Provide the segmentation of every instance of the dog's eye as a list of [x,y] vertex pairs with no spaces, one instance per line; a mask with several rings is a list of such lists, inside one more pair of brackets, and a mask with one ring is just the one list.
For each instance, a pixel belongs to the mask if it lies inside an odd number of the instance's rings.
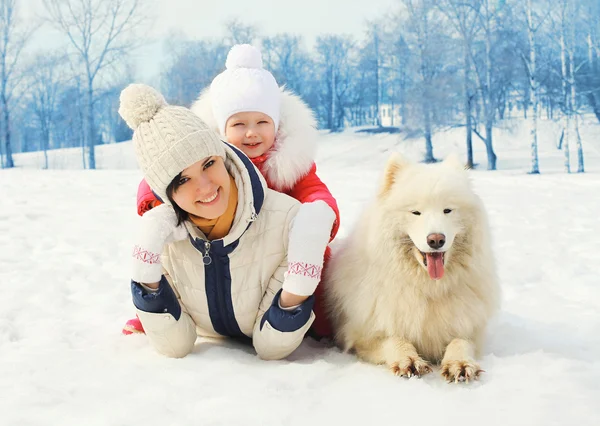
[[448,214],[452,212],[452,210],[450,209],[444,209],[444,214]]
[[417,211],[413,211],[411,212],[413,215],[417,215],[417,216],[421,215],[421,212]]

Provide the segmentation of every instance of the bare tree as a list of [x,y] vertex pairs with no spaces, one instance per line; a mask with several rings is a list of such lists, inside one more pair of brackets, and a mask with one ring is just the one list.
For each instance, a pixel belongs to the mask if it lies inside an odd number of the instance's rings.
[[308,53],[302,47],[302,36],[286,34],[280,34],[272,37],[267,37],[262,39],[262,55],[265,63],[265,67],[271,71],[279,84],[284,85],[300,95],[302,87],[305,83],[306,77],[309,73],[310,61]]
[[493,39],[493,34],[497,24],[498,16],[500,10],[492,0],[482,0],[481,6],[478,10],[478,16],[483,33],[485,50],[483,57],[483,69],[476,68],[476,75],[483,106],[485,126],[485,137],[483,140],[486,146],[486,151],[488,159],[488,170],[496,170],[496,163],[497,157],[493,148],[493,127],[495,119],[497,97],[493,87],[495,69],[492,49]]
[[44,4],[49,16],[49,20],[57,29],[65,34],[74,50],[76,57],[83,69],[84,78],[85,108],[84,114],[85,120],[84,138],[88,152],[88,165],[90,169],[95,169],[95,154],[96,132],[94,120],[94,105],[96,101],[96,92],[98,81],[106,69],[122,61],[130,51],[138,46],[137,40],[134,35],[146,17],[140,13],[141,0],[44,0]]
[[570,113],[573,115],[576,138],[577,142],[578,164],[577,173],[584,173],[584,158],[582,142],[579,127],[579,118],[577,110],[577,105],[576,101],[577,97],[577,93],[575,79],[577,73],[583,64],[583,62],[576,67],[575,65],[576,35],[575,29],[577,24],[577,7],[574,0],[568,0],[569,4],[569,43],[568,47],[569,61],[569,72],[571,93],[570,96]]
[[345,105],[347,98],[350,94],[351,80],[351,72],[350,68],[351,52],[354,47],[354,43],[350,38],[336,35],[325,35],[317,38],[316,47],[318,58],[318,62],[323,71],[324,95],[323,103],[325,108],[326,124],[327,128],[333,131],[339,131],[344,125]]
[[418,72],[420,79],[418,86],[419,97],[419,101],[422,112],[423,122],[423,129],[425,140],[425,162],[435,162],[432,139],[433,133],[433,109],[432,100],[435,90],[433,82],[437,72],[437,69],[434,56],[434,36],[439,34],[440,29],[435,26],[433,14],[437,12],[435,8],[436,4],[434,0],[402,0],[407,12],[409,18],[408,27],[415,40],[416,49],[418,60]]
[[47,151],[50,145],[52,127],[57,110],[59,93],[62,85],[65,81],[64,73],[60,66],[66,61],[64,55],[60,54],[39,54],[33,64],[31,74],[32,84],[29,91],[33,111],[38,122],[41,135],[41,148],[44,153],[44,168],[48,169],[48,160]]
[[[61,86],[57,101],[56,113],[54,114],[51,128],[52,138],[52,145],[57,148],[72,147],[80,147],[82,156],[84,155],[82,131],[84,124],[82,111],[84,108],[84,101],[80,89],[80,76],[67,73],[69,75],[74,77]],[[83,164],[85,165],[85,158],[82,158]]]
[[586,93],[586,97],[598,121],[600,121],[600,79],[598,67],[598,57],[600,57],[600,38],[598,33],[600,29],[600,0],[593,0],[588,2],[582,14],[584,18],[583,28],[585,28],[587,48],[587,73],[586,84],[587,88]]
[[408,117],[407,87],[410,79],[409,74],[409,69],[408,65],[410,61],[411,52],[404,35],[398,34],[394,31],[390,31],[391,37],[390,49],[391,53],[388,57],[390,62],[389,67],[390,71],[389,75],[392,83],[387,86],[391,89],[392,108],[393,107],[397,96],[399,101],[399,107],[401,119],[401,124],[406,126]]
[[[367,28],[364,41],[357,48],[358,57],[355,72],[355,87],[353,99],[352,114],[360,113],[361,109],[369,112],[369,117],[373,116],[374,122],[370,123],[382,128],[382,113],[387,114],[387,108],[382,111],[383,98],[387,91],[386,75],[396,71],[390,67],[390,63],[395,59],[395,55],[391,53],[386,57],[383,53],[388,42],[383,23],[376,21],[369,21],[365,24]],[[394,43],[390,40],[389,44]]]
[[561,0],[554,17],[555,32],[559,33],[560,56],[564,121],[564,129],[559,148],[564,149],[564,168],[567,173],[571,173],[570,160],[570,146],[571,138],[575,136],[578,156],[578,173],[584,173],[584,157],[581,136],[579,130],[579,120],[577,108],[577,91],[575,78],[582,66],[587,62],[587,58],[576,64],[576,51],[579,46],[577,45],[576,28],[578,24],[578,9],[579,3],[572,0]]
[[532,107],[532,124],[530,132],[531,144],[531,174],[539,174],[538,139],[538,117],[539,95],[539,85],[537,69],[536,52],[538,46],[536,38],[537,33],[544,23],[547,16],[545,13],[540,17],[536,15],[532,0],[527,0],[525,6],[525,10],[528,45],[528,55],[522,54],[523,61],[526,69],[529,82],[528,92],[529,94],[529,103]]
[[463,45],[463,56],[464,78],[463,83],[464,105],[466,136],[467,158],[467,167],[472,169],[474,164],[473,157],[472,137],[473,133],[472,112],[472,105],[475,95],[473,90],[470,76],[472,67],[473,44],[478,28],[477,24],[481,0],[442,0],[439,6],[442,11],[450,19],[461,38]]
[[564,123],[562,149],[564,150],[564,165],[566,173],[570,173],[570,149],[569,145],[570,133],[570,120],[571,116],[570,107],[570,94],[568,88],[567,54],[566,41],[567,12],[568,2],[563,0],[560,6],[559,30],[560,32],[560,48],[561,70],[564,110]]
[[21,53],[27,42],[32,31],[23,27],[19,21],[18,16],[18,4],[17,0],[0,0],[0,106],[2,109],[2,115],[0,121],[2,126],[1,137],[5,151],[6,160],[4,161],[0,155],[2,162],[2,167],[10,168],[15,166],[12,155],[11,137],[10,104],[16,90],[23,78],[24,74],[17,72],[18,63]]
[[373,76],[373,86],[375,106],[376,124],[378,127],[382,127],[381,112],[381,103],[382,94],[385,90],[382,75],[384,59],[382,53],[382,25],[380,22],[372,21],[367,23],[367,43],[365,47],[371,53],[367,57],[369,68]]
[[209,40],[189,41],[169,40],[170,60],[166,63],[162,73],[161,85],[165,95],[170,102],[180,105],[190,105],[198,96],[201,91],[209,86],[214,77],[223,70],[228,50],[222,42]]

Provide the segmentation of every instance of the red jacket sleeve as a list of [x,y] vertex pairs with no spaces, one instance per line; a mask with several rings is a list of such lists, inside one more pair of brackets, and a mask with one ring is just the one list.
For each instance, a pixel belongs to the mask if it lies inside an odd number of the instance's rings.
[[296,184],[287,194],[301,202],[303,204],[321,200],[327,203],[335,213],[336,217],[331,233],[330,241],[334,239],[339,228],[340,222],[339,208],[335,199],[327,187],[316,174],[316,164],[313,164],[311,169],[307,175],[296,183]]
[[[142,216],[146,212],[152,208],[162,204],[157,198],[145,180],[143,178],[138,187],[137,198],[137,209],[138,215]],[[154,206],[150,205],[154,200]]]

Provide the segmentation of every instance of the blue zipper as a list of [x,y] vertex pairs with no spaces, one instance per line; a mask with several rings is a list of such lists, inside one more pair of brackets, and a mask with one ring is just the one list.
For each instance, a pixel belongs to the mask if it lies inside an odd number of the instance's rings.
[[[225,287],[221,282],[219,273],[221,265],[218,259],[218,255],[211,257],[210,254],[211,242],[204,241],[203,261],[205,270],[205,279],[212,279],[215,284],[216,300],[217,304],[215,314],[210,316],[213,321],[213,326],[218,333],[227,336],[238,336],[243,335],[239,329],[238,324],[233,324],[233,320],[231,317],[234,313],[228,314],[229,310],[226,302],[227,296]],[[210,312],[210,304],[209,306],[209,314]]]

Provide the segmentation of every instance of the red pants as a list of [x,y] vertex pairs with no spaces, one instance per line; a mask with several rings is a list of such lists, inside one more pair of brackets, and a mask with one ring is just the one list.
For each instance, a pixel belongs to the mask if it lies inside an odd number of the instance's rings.
[[[325,307],[324,292],[324,270],[321,276],[321,281],[317,287],[314,294],[315,298],[315,303],[313,309],[316,317],[311,327],[311,330],[320,337],[332,337],[333,333],[331,324],[327,315]],[[331,251],[329,247],[327,247],[324,257],[324,269],[325,270],[331,255]]]

